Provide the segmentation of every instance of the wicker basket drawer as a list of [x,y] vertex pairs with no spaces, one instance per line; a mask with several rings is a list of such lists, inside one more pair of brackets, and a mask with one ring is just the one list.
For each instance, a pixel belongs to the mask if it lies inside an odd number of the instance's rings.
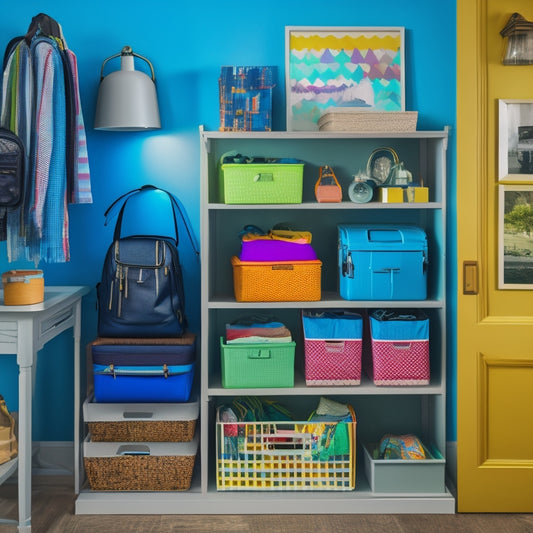
[[94,403],[87,399],[83,405],[83,412],[84,420],[88,425],[93,442],[184,442],[193,440],[199,412],[199,404],[197,400],[187,403]]
[[155,442],[146,443],[104,442],[91,442],[89,434],[83,445],[84,465],[91,490],[116,491],[184,491],[190,488],[198,443],[197,438],[185,443]]

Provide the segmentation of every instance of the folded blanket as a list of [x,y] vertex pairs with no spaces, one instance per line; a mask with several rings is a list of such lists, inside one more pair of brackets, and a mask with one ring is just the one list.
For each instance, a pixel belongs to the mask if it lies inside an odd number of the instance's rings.
[[275,321],[265,322],[264,321],[254,322],[243,321],[239,323],[226,324],[226,343],[258,343],[281,342],[291,342],[292,338],[291,334],[287,327],[280,322]]

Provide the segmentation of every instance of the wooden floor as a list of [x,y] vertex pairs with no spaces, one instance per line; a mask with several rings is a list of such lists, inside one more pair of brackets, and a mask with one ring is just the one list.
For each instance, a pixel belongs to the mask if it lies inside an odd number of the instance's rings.
[[[199,533],[349,533],[533,533],[533,514],[466,514],[444,515],[211,515],[102,515],[74,515],[74,504],[73,483],[70,477],[47,476],[34,479],[33,486],[32,521],[32,533],[167,533],[176,532]],[[0,487],[0,518],[17,519],[16,484],[6,484]],[[16,525],[0,525],[0,533],[16,533]]]

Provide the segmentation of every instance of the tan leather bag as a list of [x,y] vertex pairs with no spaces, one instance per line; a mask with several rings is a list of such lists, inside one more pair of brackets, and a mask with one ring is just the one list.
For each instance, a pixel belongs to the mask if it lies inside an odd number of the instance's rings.
[[8,410],[4,399],[0,394],[0,464],[6,463],[17,456],[18,448],[15,431],[15,420]]

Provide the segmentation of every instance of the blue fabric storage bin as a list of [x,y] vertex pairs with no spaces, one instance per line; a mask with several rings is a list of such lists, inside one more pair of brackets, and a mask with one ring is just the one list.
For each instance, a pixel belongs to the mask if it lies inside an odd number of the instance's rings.
[[173,339],[124,339],[100,338],[89,345],[92,362],[94,393],[94,401],[113,403],[119,402],[128,403],[188,402],[191,392],[195,366],[195,336],[187,333],[184,337]]
[[302,319],[305,338],[310,339],[362,339],[362,318],[360,314],[341,311],[336,311],[314,312],[307,311],[302,314]]
[[388,309],[386,310],[376,310],[370,313],[371,334],[374,340],[387,340],[391,341],[412,340],[429,340],[429,320],[423,311],[419,310],[403,309]]
[[424,300],[427,296],[427,276],[428,254],[427,236],[421,228],[415,226],[387,225],[353,225],[338,225],[338,247],[339,291],[342,298],[348,300]]
[[370,354],[367,349],[364,359],[365,372],[373,379],[375,385],[396,385],[405,386],[428,385],[430,381],[429,337],[430,331],[429,319],[421,309],[375,309],[369,313],[369,338],[366,342],[371,344]]

